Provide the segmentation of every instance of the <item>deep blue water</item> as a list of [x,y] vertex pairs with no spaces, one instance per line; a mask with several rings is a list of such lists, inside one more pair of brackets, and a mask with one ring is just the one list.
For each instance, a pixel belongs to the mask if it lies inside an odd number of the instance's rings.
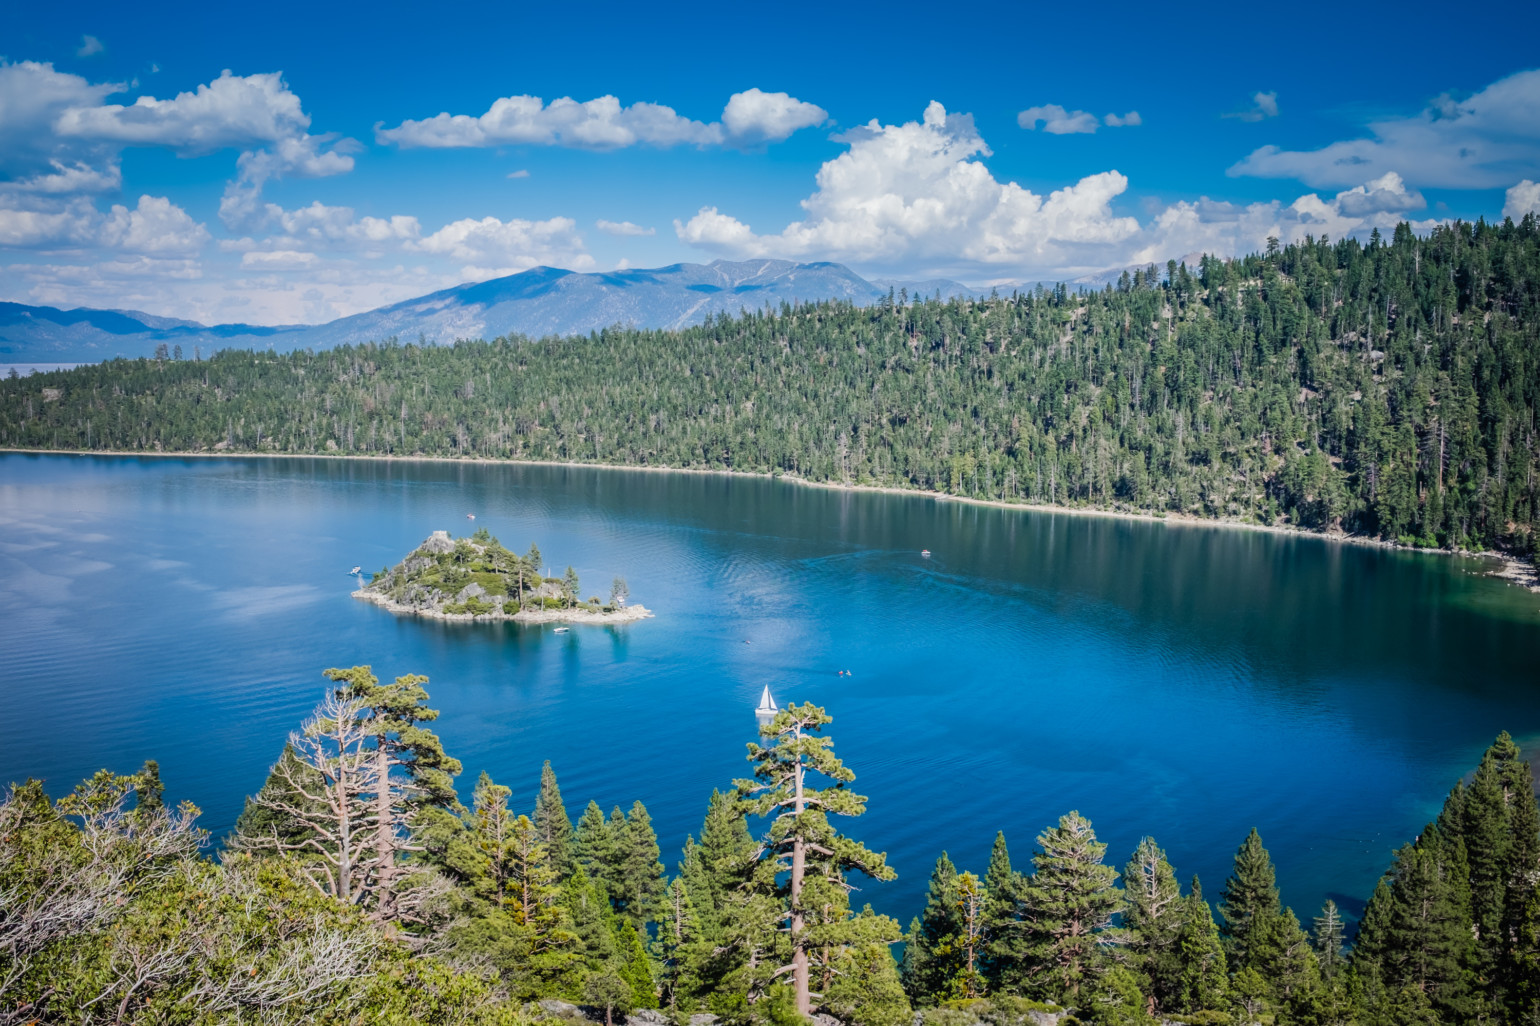
[[[889,855],[901,878],[858,896],[908,922],[940,850],[981,873],[998,828],[1025,864],[1038,831],[1072,808],[1090,817],[1119,867],[1143,834],[1157,838],[1184,879],[1198,872],[1214,897],[1245,832],[1257,825],[1278,864],[1284,897],[1307,921],[1328,895],[1356,910],[1398,845],[1413,837],[1501,728],[1530,743],[1540,736],[1540,597],[1478,574],[1487,564],[1254,532],[983,508],[916,497],[843,493],[755,479],[543,467],[307,460],[189,460],[0,455],[0,780],[42,776],[56,794],[103,765],[127,773],[156,757],[172,797],[193,799],[216,834],[226,831],[292,730],[323,693],[322,668],[370,662],[381,676],[425,672],[447,749],[465,763],[464,792],[484,768],[531,806],[542,759],[552,759],[574,819],[590,797],[606,809],[641,798],[654,816],[671,870],[711,791],[741,776],[759,690],[768,682],[779,701],[818,701],[836,717],[829,732],[871,804],[849,831]],[[591,594],[620,573],[657,618],[622,628],[477,626],[402,619],[352,598],[348,567],[392,564],[435,529],[467,532],[467,511],[517,551],[537,541],[551,567],[576,566]]]

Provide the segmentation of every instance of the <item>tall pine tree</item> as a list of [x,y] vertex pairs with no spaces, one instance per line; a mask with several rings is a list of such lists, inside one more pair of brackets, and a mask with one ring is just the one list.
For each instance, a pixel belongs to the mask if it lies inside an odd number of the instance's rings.
[[1123,871],[1123,886],[1127,905],[1121,923],[1127,929],[1130,966],[1139,974],[1142,991],[1154,999],[1157,1011],[1175,1009],[1181,992],[1182,964],[1180,942],[1187,911],[1175,874],[1164,853],[1152,838],[1146,837],[1139,844]]
[[[754,779],[737,781],[742,808],[748,813],[771,818],[770,828],[763,841],[764,862],[776,871],[787,870],[787,880],[775,889],[784,902],[790,948],[790,967],[796,1012],[804,1017],[811,1014],[810,950],[815,944],[844,941],[837,925],[824,926],[822,937],[811,936],[806,928],[809,910],[804,892],[811,877],[842,886],[847,872],[856,871],[878,880],[892,880],[896,875],[882,855],[835,831],[829,816],[860,816],[865,810],[866,798],[845,789],[856,777],[833,753],[833,740],[818,733],[833,719],[824,710],[809,703],[784,709],[759,731],[765,745],[750,743],[748,759],[754,765]],[[809,773],[815,773],[834,782],[834,787],[811,788]]]
[[1097,841],[1091,822],[1073,810],[1037,837],[1039,849],[1033,859],[1035,872],[1028,882],[1022,913],[1033,943],[1029,955],[1032,975],[1041,995],[1072,1005],[1082,1000],[1082,992],[1106,966],[1107,956],[1103,945],[1120,938],[1110,923],[1125,905],[1117,886],[1117,871],[1103,863],[1106,845]]
[[534,820],[553,868],[560,877],[565,878],[570,871],[570,852],[572,825],[564,806],[556,775],[548,759],[542,766],[540,787],[535,803]]

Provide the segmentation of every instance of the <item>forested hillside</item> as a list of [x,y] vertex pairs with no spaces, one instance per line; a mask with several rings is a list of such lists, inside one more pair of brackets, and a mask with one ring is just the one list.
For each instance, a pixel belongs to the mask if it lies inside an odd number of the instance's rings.
[[1255,829],[1241,842],[1214,906],[1195,877],[1188,888],[1155,839],[1146,836],[1126,859],[1108,851],[1085,816],[1070,810],[1013,853],[999,834],[984,876],[937,859],[926,905],[907,930],[865,905],[875,882],[894,878],[885,857],[847,834],[869,801],[849,788],[857,774],[835,755],[827,711],[809,704],[782,710],[749,748],[750,776],[710,795],[698,837],[689,838],[670,873],[643,802],[606,814],[592,801],[573,823],[550,764],[518,794],[482,773],[465,808],[453,785],[462,768],[434,735],[424,676],[406,675],[385,684],[364,666],[325,671],[335,687],[289,742],[215,861],[203,854],[195,807],[167,805],[155,763],[122,777],[104,770],[55,803],[35,780],[11,787],[0,804],[0,1023],[507,1026],[611,1024],[624,1017],[644,1026],[774,1026],[862,1026],[1241,1026],[1524,1026],[1540,1016],[1540,827],[1530,766],[1504,733],[1416,840],[1395,851],[1349,949],[1350,926],[1331,899],[1305,921],[1280,903],[1274,864]]
[[916,300],[903,294],[869,309],[834,302],[716,321],[676,333],[613,329],[582,338],[464,342],[444,348],[387,342],[310,354],[222,353],[209,361],[124,361],[0,383],[0,446],[44,448],[470,456],[778,472],[815,480],[942,490],[963,496],[1279,522],[1428,544],[1531,551],[1539,491],[1536,408],[1540,397],[1540,227],[1528,216],[1519,224],[1456,223],[1419,238],[1403,224],[1391,240],[1308,241],[1250,257],[1138,272],[1101,292],[1044,291],[984,300]]

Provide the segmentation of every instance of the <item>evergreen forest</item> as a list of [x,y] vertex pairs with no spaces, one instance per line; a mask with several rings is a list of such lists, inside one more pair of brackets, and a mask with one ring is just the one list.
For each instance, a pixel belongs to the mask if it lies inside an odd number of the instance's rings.
[[31,449],[419,456],[561,461],[767,473],[814,481],[930,490],[979,499],[1239,520],[1369,536],[1411,545],[1532,552],[1540,498],[1540,226],[1532,214],[1519,223],[1451,223],[1420,237],[1403,223],[1390,238],[1308,240],[1250,256],[1142,269],[1097,292],[1057,288],[946,302],[901,294],[868,309],[837,301],[753,312],[680,331],[609,329],[586,337],[463,341],[449,347],[386,341],[316,353],[222,352],[206,360],[130,359],[0,382],[0,446]]
[[0,801],[0,1022],[96,1024],[376,1024],[738,1026],[1004,1026],[1294,1024],[1309,1026],[1535,1023],[1540,1016],[1540,818],[1530,766],[1504,733],[1416,839],[1396,850],[1359,923],[1350,925],[1332,900],[1302,917],[1281,904],[1271,857],[1255,830],[1239,841],[1230,876],[1214,891],[1184,880],[1152,836],[1127,855],[1107,852],[1087,818],[1068,810],[1013,854],[999,833],[987,867],[961,868],[939,854],[924,907],[907,927],[851,900],[858,887],[895,878],[894,869],[850,832],[870,800],[851,789],[857,774],[836,755],[827,711],[809,704],[782,709],[749,746],[747,773],[706,798],[702,823],[668,868],[644,803],[608,811],[591,801],[573,818],[548,761],[528,798],[482,773],[462,803],[462,767],[433,732],[426,677],[409,674],[384,683],[366,666],[330,669],[324,700],[292,734],[230,834],[213,847],[191,804],[171,805],[152,761],[131,775],[102,771],[55,801],[35,779],[11,786]]

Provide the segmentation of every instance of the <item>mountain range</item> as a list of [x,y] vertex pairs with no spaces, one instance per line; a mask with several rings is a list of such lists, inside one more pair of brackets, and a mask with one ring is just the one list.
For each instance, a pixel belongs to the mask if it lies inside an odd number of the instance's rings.
[[207,352],[225,348],[320,349],[392,338],[446,344],[459,339],[521,334],[532,337],[584,334],[614,325],[670,330],[700,323],[711,315],[736,315],[745,310],[835,299],[866,306],[904,288],[912,295],[981,296],[984,292],[943,278],[925,281],[867,280],[841,264],[765,260],[736,262],[719,260],[707,265],[682,263],[660,268],[582,273],[543,266],[505,277],[466,284],[318,325],[259,326],[244,324],[208,325],[133,311],[52,308],[0,302],[0,364],[87,362],[152,355],[158,345],[181,346],[189,359],[195,346]]

